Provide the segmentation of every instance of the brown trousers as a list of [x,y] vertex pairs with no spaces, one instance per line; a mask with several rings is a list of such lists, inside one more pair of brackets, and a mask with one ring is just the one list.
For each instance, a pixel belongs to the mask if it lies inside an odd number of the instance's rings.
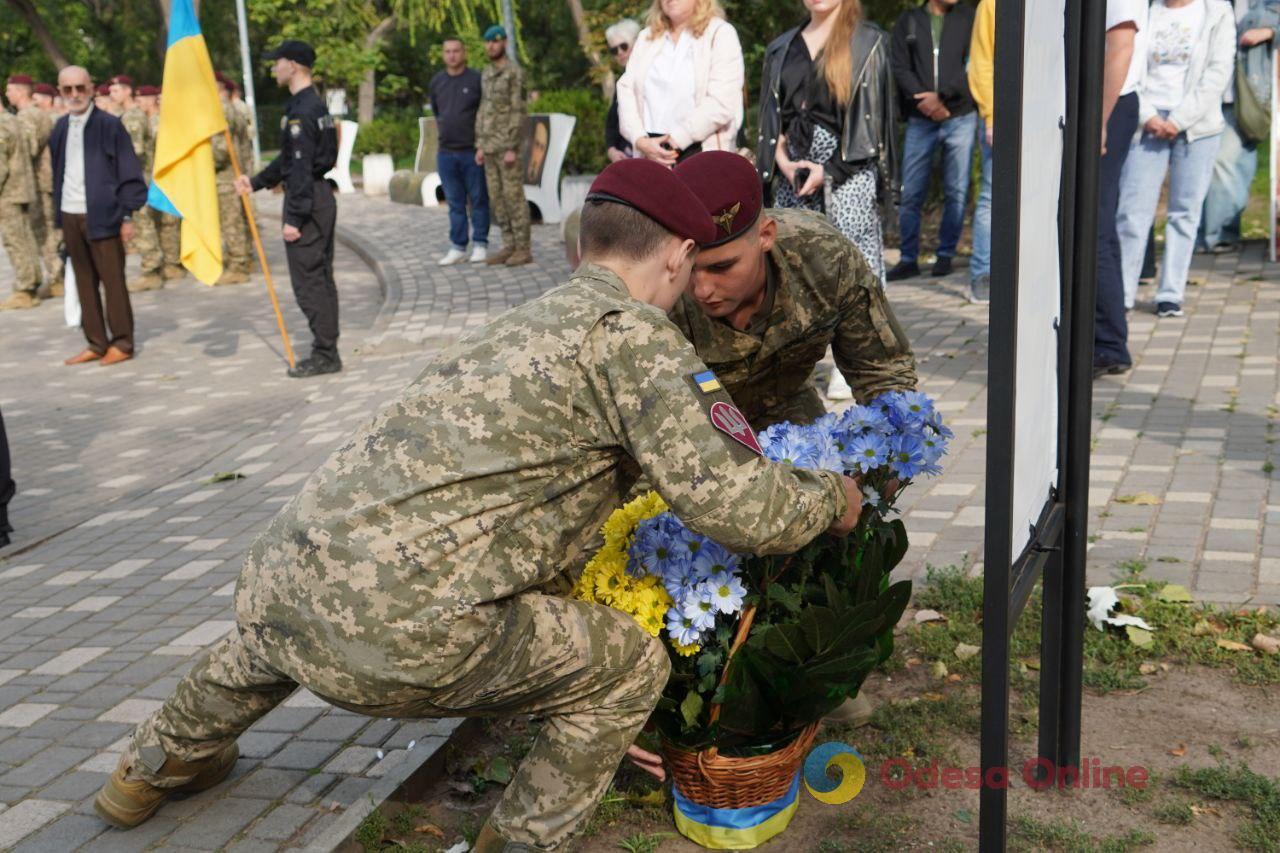
[[[125,275],[125,250],[120,235],[94,241],[88,237],[86,215],[62,212],[61,217],[64,241],[75,275],[82,316],[82,329],[90,350],[103,355],[110,345],[126,353],[133,353],[133,316]],[[105,293],[105,318],[102,297]]]

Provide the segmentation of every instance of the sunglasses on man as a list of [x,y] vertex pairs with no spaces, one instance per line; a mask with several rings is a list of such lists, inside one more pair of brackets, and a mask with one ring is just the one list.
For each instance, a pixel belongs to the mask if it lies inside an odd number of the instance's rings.
[[75,85],[60,85],[59,90],[62,95],[67,96],[75,94],[88,94],[91,87],[87,84],[77,84]]
[[620,44],[609,47],[609,52],[615,56],[630,49],[630,45],[627,43],[622,43]]

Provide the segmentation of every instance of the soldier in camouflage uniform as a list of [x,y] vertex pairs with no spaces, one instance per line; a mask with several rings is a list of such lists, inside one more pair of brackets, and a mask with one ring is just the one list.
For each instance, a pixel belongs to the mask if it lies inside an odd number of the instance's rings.
[[24,128],[18,118],[4,110],[0,110],[0,234],[14,271],[13,295],[0,304],[0,310],[13,310],[34,307],[40,303],[36,293],[40,283],[39,251],[31,226],[30,209],[33,205],[38,206],[31,158]]
[[523,164],[520,156],[521,136],[526,115],[523,73],[506,55],[506,33],[503,27],[494,24],[483,33],[490,62],[483,72],[481,79],[481,100],[475,127],[477,163],[484,166],[491,211],[502,232],[504,245],[500,251],[487,257],[485,264],[515,266],[532,263],[529,209],[524,193]]
[[[211,138],[216,174],[220,223],[222,237],[224,271],[215,284],[226,285],[249,282],[252,267],[249,226],[242,201],[235,188],[236,172],[224,133],[218,133]],[[222,77],[219,88],[224,114],[238,161],[242,154],[248,130],[242,114],[232,107],[227,81]]]
[[583,827],[626,752],[654,767],[659,760],[631,745],[665,687],[670,665],[662,644],[621,611],[552,594],[633,479],[644,474],[689,526],[735,549],[767,554],[793,551],[827,529],[843,536],[857,520],[857,483],[832,472],[803,470],[766,461],[738,418],[715,418],[734,409],[724,391],[700,392],[693,376],[706,369],[664,314],[687,284],[695,239],[707,239],[712,223],[677,177],[654,162],[633,160],[612,164],[597,179],[582,222],[585,262],[567,284],[497,318],[442,353],[399,398],[341,445],[251,547],[236,590],[238,630],[203,657],[163,707],[138,727],[120,765],[95,802],[100,814],[117,825],[135,825],[151,815],[169,791],[209,788],[235,764],[235,738],[301,684],[337,705],[370,716],[420,717],[543,715],[548,720],[476,841],[476,851],[559,850]]
[[[109,89],[111,100],[119,111],[119,117],[130,138],[146,179],[150,182],[154,156],[153,134],[149,117],[134,101],[132,79],[124,75],[117,75],[110,80]],[[159,244],[154,212],[147,206],[134,217],[134,236],[127,249],[140,255],[141,275],[128,283],[129,292],[138,292],[161,288],[164,282],[163,272],[164,258]]]
[[[177,216],[148,207],[145,212],[151,216],[154,223],[163,260],[163,277],[165,281],[184,278],[187,273],[181,262],[180,230],[181,219]],[[152,178],[159,121],[159,101],[160,89],[154,86],[144,85],[139,87],[136,102],[149,119],[150,136],[145,175],[148,183]]]
[[719,378],[757,430],[781,421],[810,422],[827,410],[813,382],[813,371],[830,345],[837,365],[861,403],[885,391],[914,389],[917,379],[912,349],[879,282],[858,250],[820,215],[797,209],[762,209],[761,185],[749,161],[729,152],[703,152],[676,167],[677,172],[701,199],[720,229],[717,240],[700,248],[689,291],[672,312],[672,319]]
[[39,108],[34,101],[34,81],[26,75],[13,75],[8,79],[5,95],[8,102],[16,109],[32,159],[32,168],[36,183],[37,201],[29,206],[31,227],[44,267],[45,279],[51,291],[62,282],[62,262],[59,251],[61,241],[60,230],[53,224],[52,209],[52,172],[48,141],[54,122],[53,113]]

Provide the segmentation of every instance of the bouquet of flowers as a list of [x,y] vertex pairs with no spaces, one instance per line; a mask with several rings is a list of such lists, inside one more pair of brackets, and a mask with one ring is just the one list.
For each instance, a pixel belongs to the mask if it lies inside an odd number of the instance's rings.
[[891,634],[910,597],[910,581],[889,584],[888,576],[907,551],[907,535],[894,507],[903,489],[919,476],[937,474],[951,435],[927,395],[917,392],[891,392],[806,425],[779,423],[758,434],[766,457],[798,467],[838,471],[860,479],[865,501],[857,528],[847,539],[823,535],[794,555],[765,557],[737,554],[684,526],[654,492],[636,499],[613,514],[603,528],[605,543],[586,567],[575,588],[576,597],[607,604],[630,614],[654,636],[664,636],[673,661],[672,675],[654,717],[665,743],[690,752],[713,747],[725,756],[755,756],[777,751],[858,691],[867,674],[891,652]]

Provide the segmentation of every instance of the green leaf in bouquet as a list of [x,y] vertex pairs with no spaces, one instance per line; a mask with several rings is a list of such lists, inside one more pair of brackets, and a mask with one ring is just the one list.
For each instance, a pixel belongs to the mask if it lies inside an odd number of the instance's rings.
[[707,693],[714,690],[719,679],[718,674],[713,671],[701,677],[697,683],[695,689],[701,693]]
[[781,717],[781,704],[789,693],[786,685],[792,680],[786,678],[786,668],[773,669],[767,666],[762,671],[758,665],[762,658],[743,647],[733,659],[724,691],[720,723],[724,729],[752,735],[762,735],[773,730]]
[[695,691],[689,691],[680,705],[680,711],[684,721],[686,728],[691,729],[696,728],[698,724],[698,719],[703,709],[704,704],[701,695]]
[[832,578],[828,575],[824,575],[823,580],[826,604],[837,611],[842,611],[848,608],[848,602],[846,598]]
[[802,609],[802,601],[800,590],[788,584],[776,583],[768,588],[767,594],[769,599],[777,602],[792,614],[799,614]]
[[878,655],[876,650],[868,646],[863,646],[847,654],[826,659],[821,662],[811,663],[805,667],[805,674],[811,679],[834,679],[838,680],[851,677],[858,672],[872,669],[878,663]]
[[772,625],[764,634],[764,646],[766,650],[787,662],[795,664],[800,664],[813,654],[813,649],[809,647],[805,637],[805,631],[800,625],[794,624]]
[[904,522],[900,519],[895,519],[886,526],[890,535],[884,553],[883,572],[887,574],[900,563],[908,551],[909,543]]
[[696,670],[699,677],[703,677],[709,674],[714,674],[718,673],[723,658],[721,652],[717,651],[707,650],[697,656]]
[[801,612],[799,619],[800,626],[803,631],[806,642],[815,654],[820,654],[827,650],[838,634],[840,629],[840,624],[836,617],[836,611],[828,607],[817,605],[810,605]]

